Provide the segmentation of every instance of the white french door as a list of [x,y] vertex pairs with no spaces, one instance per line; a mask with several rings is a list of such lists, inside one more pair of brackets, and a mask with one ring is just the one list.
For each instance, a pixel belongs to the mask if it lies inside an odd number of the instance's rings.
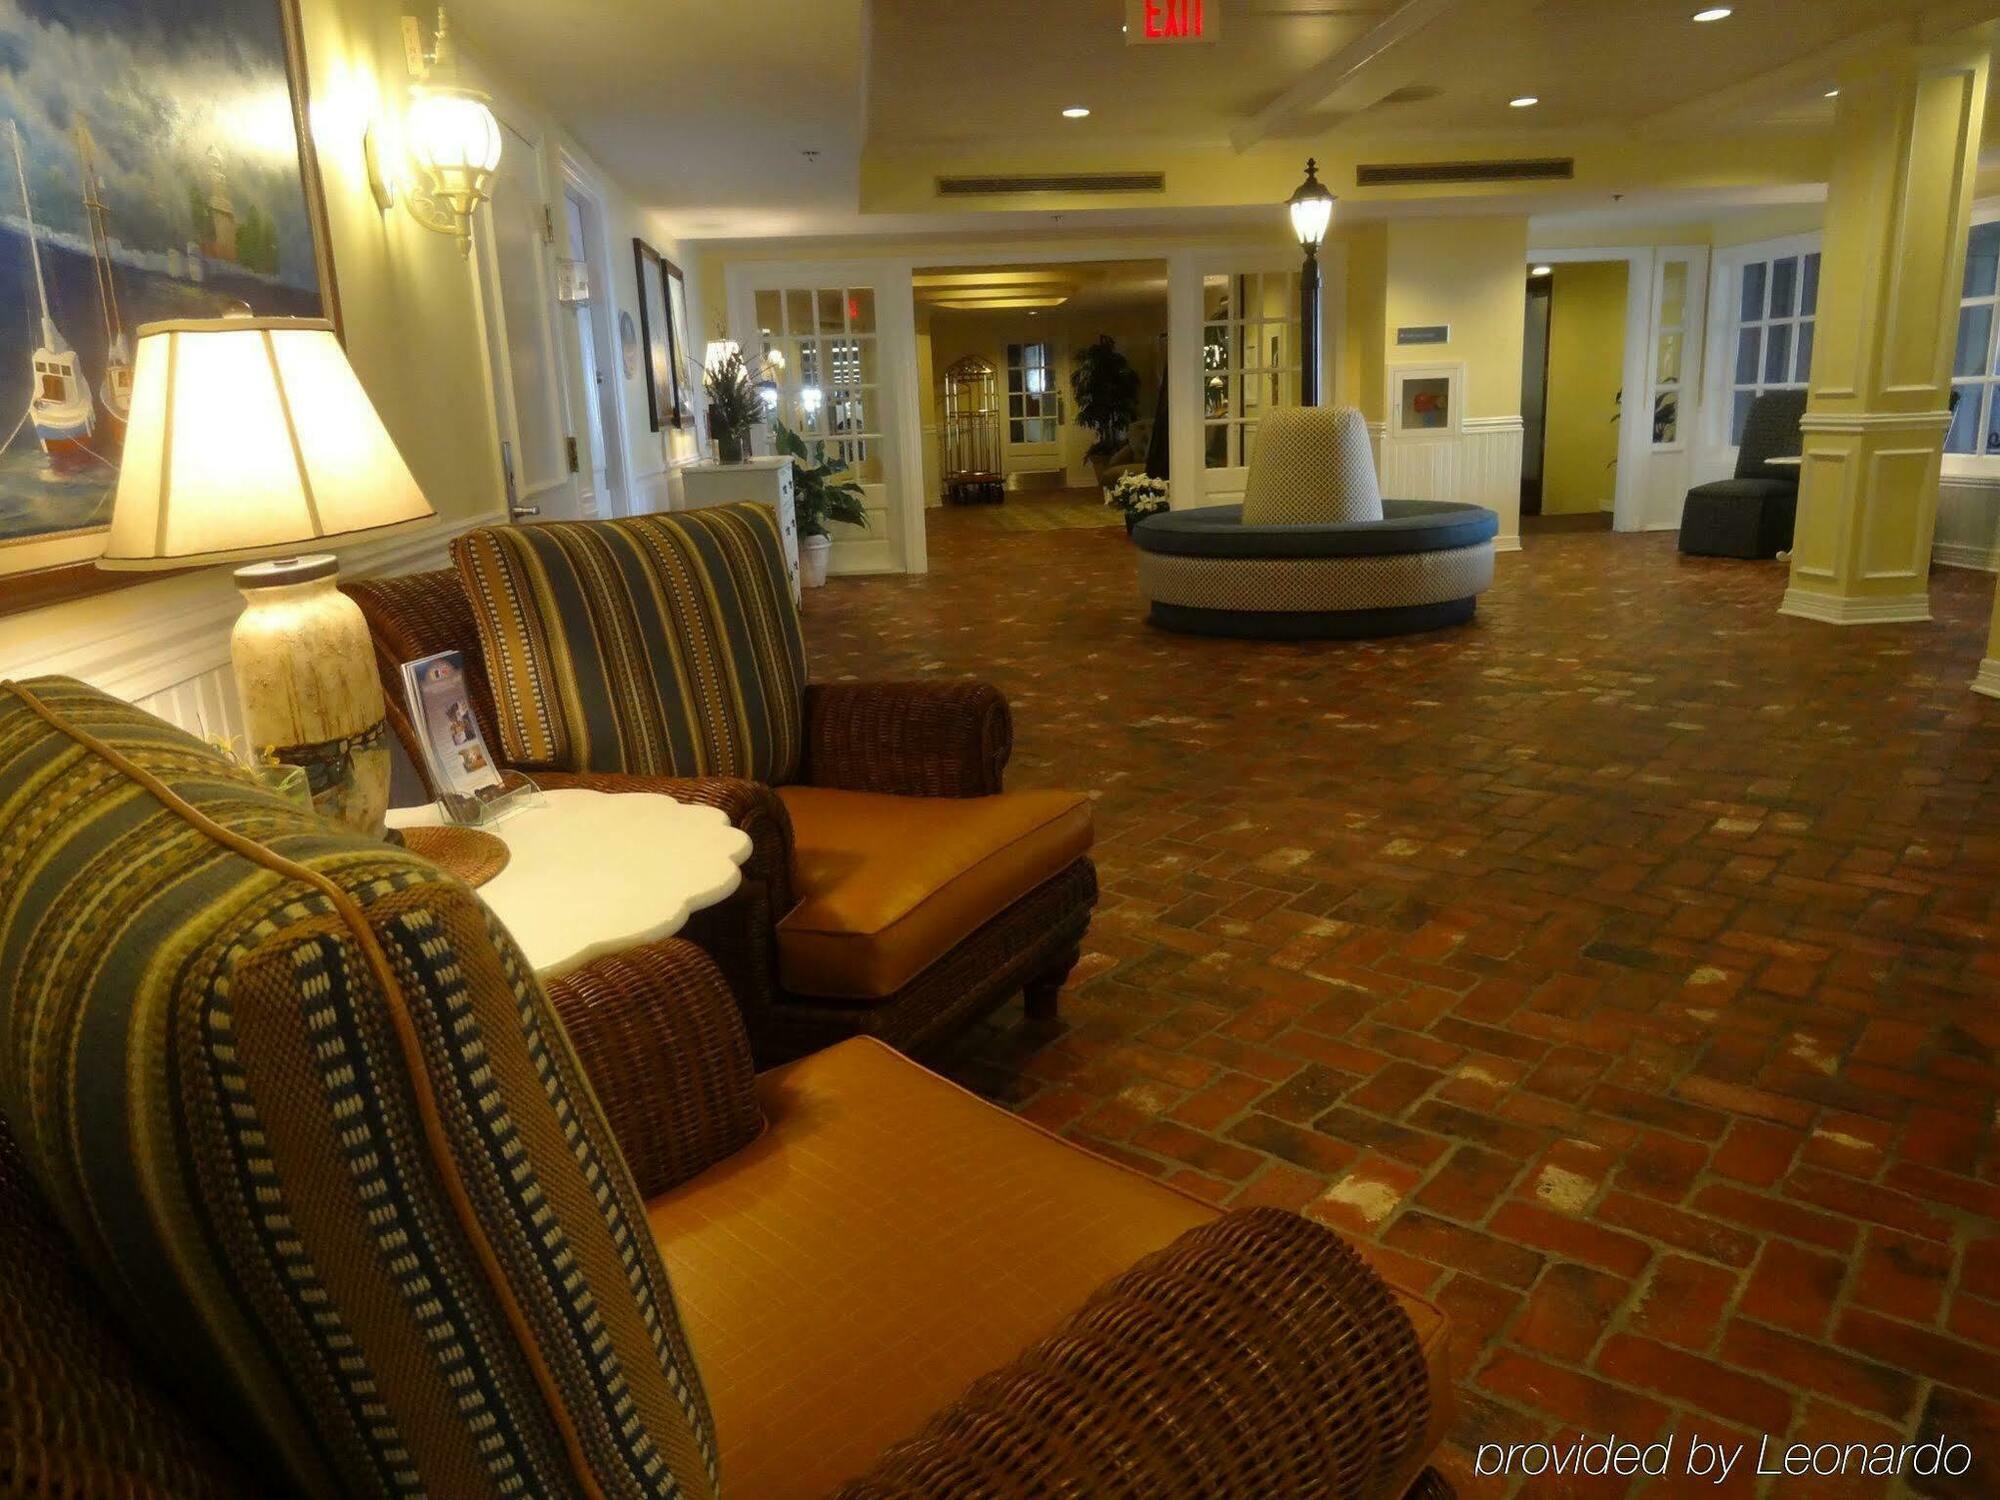
[[768,361],[779,392],[776,418],[825,451],[863,488],[867,527],[833,524],[830,571],[843,574],[924,570],[921,457],[903,438],[903,417],[917,411],[915,329],[909,269],[886,262],[733,265],[727,273],[731,331],[752,369]]
[[1060,386],[1058,349],[1047,340],[1009,343],[1007,347],[1006,400],[1003,432],[1005,445],[1004,472],[1009,474],[1062,469],[1063,403]]
[[1679,246],[1656,249],[1650,269],[1646,353],[1646,399],[1635,404],[1628,391],[1625,414],[1636,430],[1620,436],[1629,439],[1639,467],[1632,521],[1645,530],[1677,527],[1685,496],[1692,485],[1701,409],[1701,374],[1705,341],[1710,251],[1704,246]]
[[[1258,426],[1266,410],[1300,404],[1303,361],[1300,318],[1300,258],[1297,252],[1247,250],[1183,252],[1170,258],[1170,383],[1173,504],[1178,508],[1239,502],[1244,490]],[[1338,262],[1323,269],[1322,368],[1336,366],[1337,309],[1345,295]]]
[[540,136],[520,130],[502,113],[503,154],[490,201],[479,213],[475,250],[508,510],[516,521],[576,519],[590,514],[577,476],[582,464],[571,411],[571,392],[556,319],[558,304],[553,244],[556,224]]

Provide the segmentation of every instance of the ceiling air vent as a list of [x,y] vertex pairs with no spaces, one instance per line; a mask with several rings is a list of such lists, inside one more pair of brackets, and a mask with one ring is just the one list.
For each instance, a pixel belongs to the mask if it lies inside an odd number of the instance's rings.
[[1481,161],[1458,161],[1392,164],[1361,164],[1356,167],[1357,186],[1432,185],[1532,181],[1564,181],[1574,179],[1573,158],[1530,158]]
[[1165,191],[1165,174],[1161,172],[1126,172],[1003,176],[940,177],[936,182],[939,197],[955,197],[1034,194],[1160,193]]

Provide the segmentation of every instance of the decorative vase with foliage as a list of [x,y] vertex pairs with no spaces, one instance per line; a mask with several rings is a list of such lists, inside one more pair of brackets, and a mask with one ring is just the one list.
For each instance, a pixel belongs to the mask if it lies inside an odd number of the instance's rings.
[[828,460],[824,440],[809,445],[804,437],[780,421],[774,425],[777,452],[792,459],[793,505],[800,543],[802,582],[813,587],[825,583],[828,553],[832,544],[827,525],[832,521],[864,528],[868,525],[862,485],[847,476],[849,468]]
[[1085,458],[1101,473],[1104,464],[1124,447],[1130,426],[1138,414],[1141,381],[1138,372],[1109,335],[1101,335],[1077,354],[1070,381],[1078,421],[1097,435]]
[[748,456],[750,433],[768,414],[767,407],[740,353],[733,351],[705,371],[704,384],[709,403],[708,416],[710,435],[716,444],[718,459],[724,463],[741,463]]
[[1106,494],[1105,504],[1123,513],[1128,536],[1142,519],[1170,508],[1170,487],[1168,482],[1145,474],[1130,474],[1119,480]]

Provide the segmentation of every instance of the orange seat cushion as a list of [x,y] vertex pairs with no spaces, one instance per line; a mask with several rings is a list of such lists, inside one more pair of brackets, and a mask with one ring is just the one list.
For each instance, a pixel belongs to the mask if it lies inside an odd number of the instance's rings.
[[758,1093],[769,1127],[759,1140],[647,1208],[710,1402],[727,1493],[765,1500],[824,1497],[965,1392],[966,1386],[1058,1328],[1101,1284],[1215,1215],[1211,1207],[1069,1145],[961,1090],[870,1038],[851,1040],[762,1076]]
[[1084,855],[1092,843],[1092,814],[1086,797],[1065,791],[1029,791],[966,799],[905,797],[787,785],[777,790],[793,821],[796,906],[777,926],[781,982],[793,994],[866,1003],[890,997],[991,919]]
[[[848,1041],[761,1076],[757,1089],[768,1127],[758,1140],[690,1182],[648,1203],[648,1215],[711,1405],[726,1492],[766,1500],[819,1500],[964,1394],[967,1387],[1058,1328],[1103,1284],[1217,1215],[1212,1207],[1075,1147],[949,1083],[871,1038]],[[1433,1407],[1420,1448],[1381,1494],[1398,1496],[1414,1479],[1447,1430],[1451,1396],[1445,1314],[1420,1297],[1394,1289],[1413,1322],[1432,1379]]]

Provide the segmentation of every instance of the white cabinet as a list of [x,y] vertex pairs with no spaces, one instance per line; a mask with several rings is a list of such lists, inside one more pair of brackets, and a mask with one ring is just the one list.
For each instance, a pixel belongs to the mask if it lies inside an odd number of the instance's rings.
[[741,501],[753,501],[775,508],[788,578],[794,603],[801,599],[799,544],[793,500],[793,469],[790,457],[762,457],[735,464],[702,463],[682,468],[683,509],[695,510]]

